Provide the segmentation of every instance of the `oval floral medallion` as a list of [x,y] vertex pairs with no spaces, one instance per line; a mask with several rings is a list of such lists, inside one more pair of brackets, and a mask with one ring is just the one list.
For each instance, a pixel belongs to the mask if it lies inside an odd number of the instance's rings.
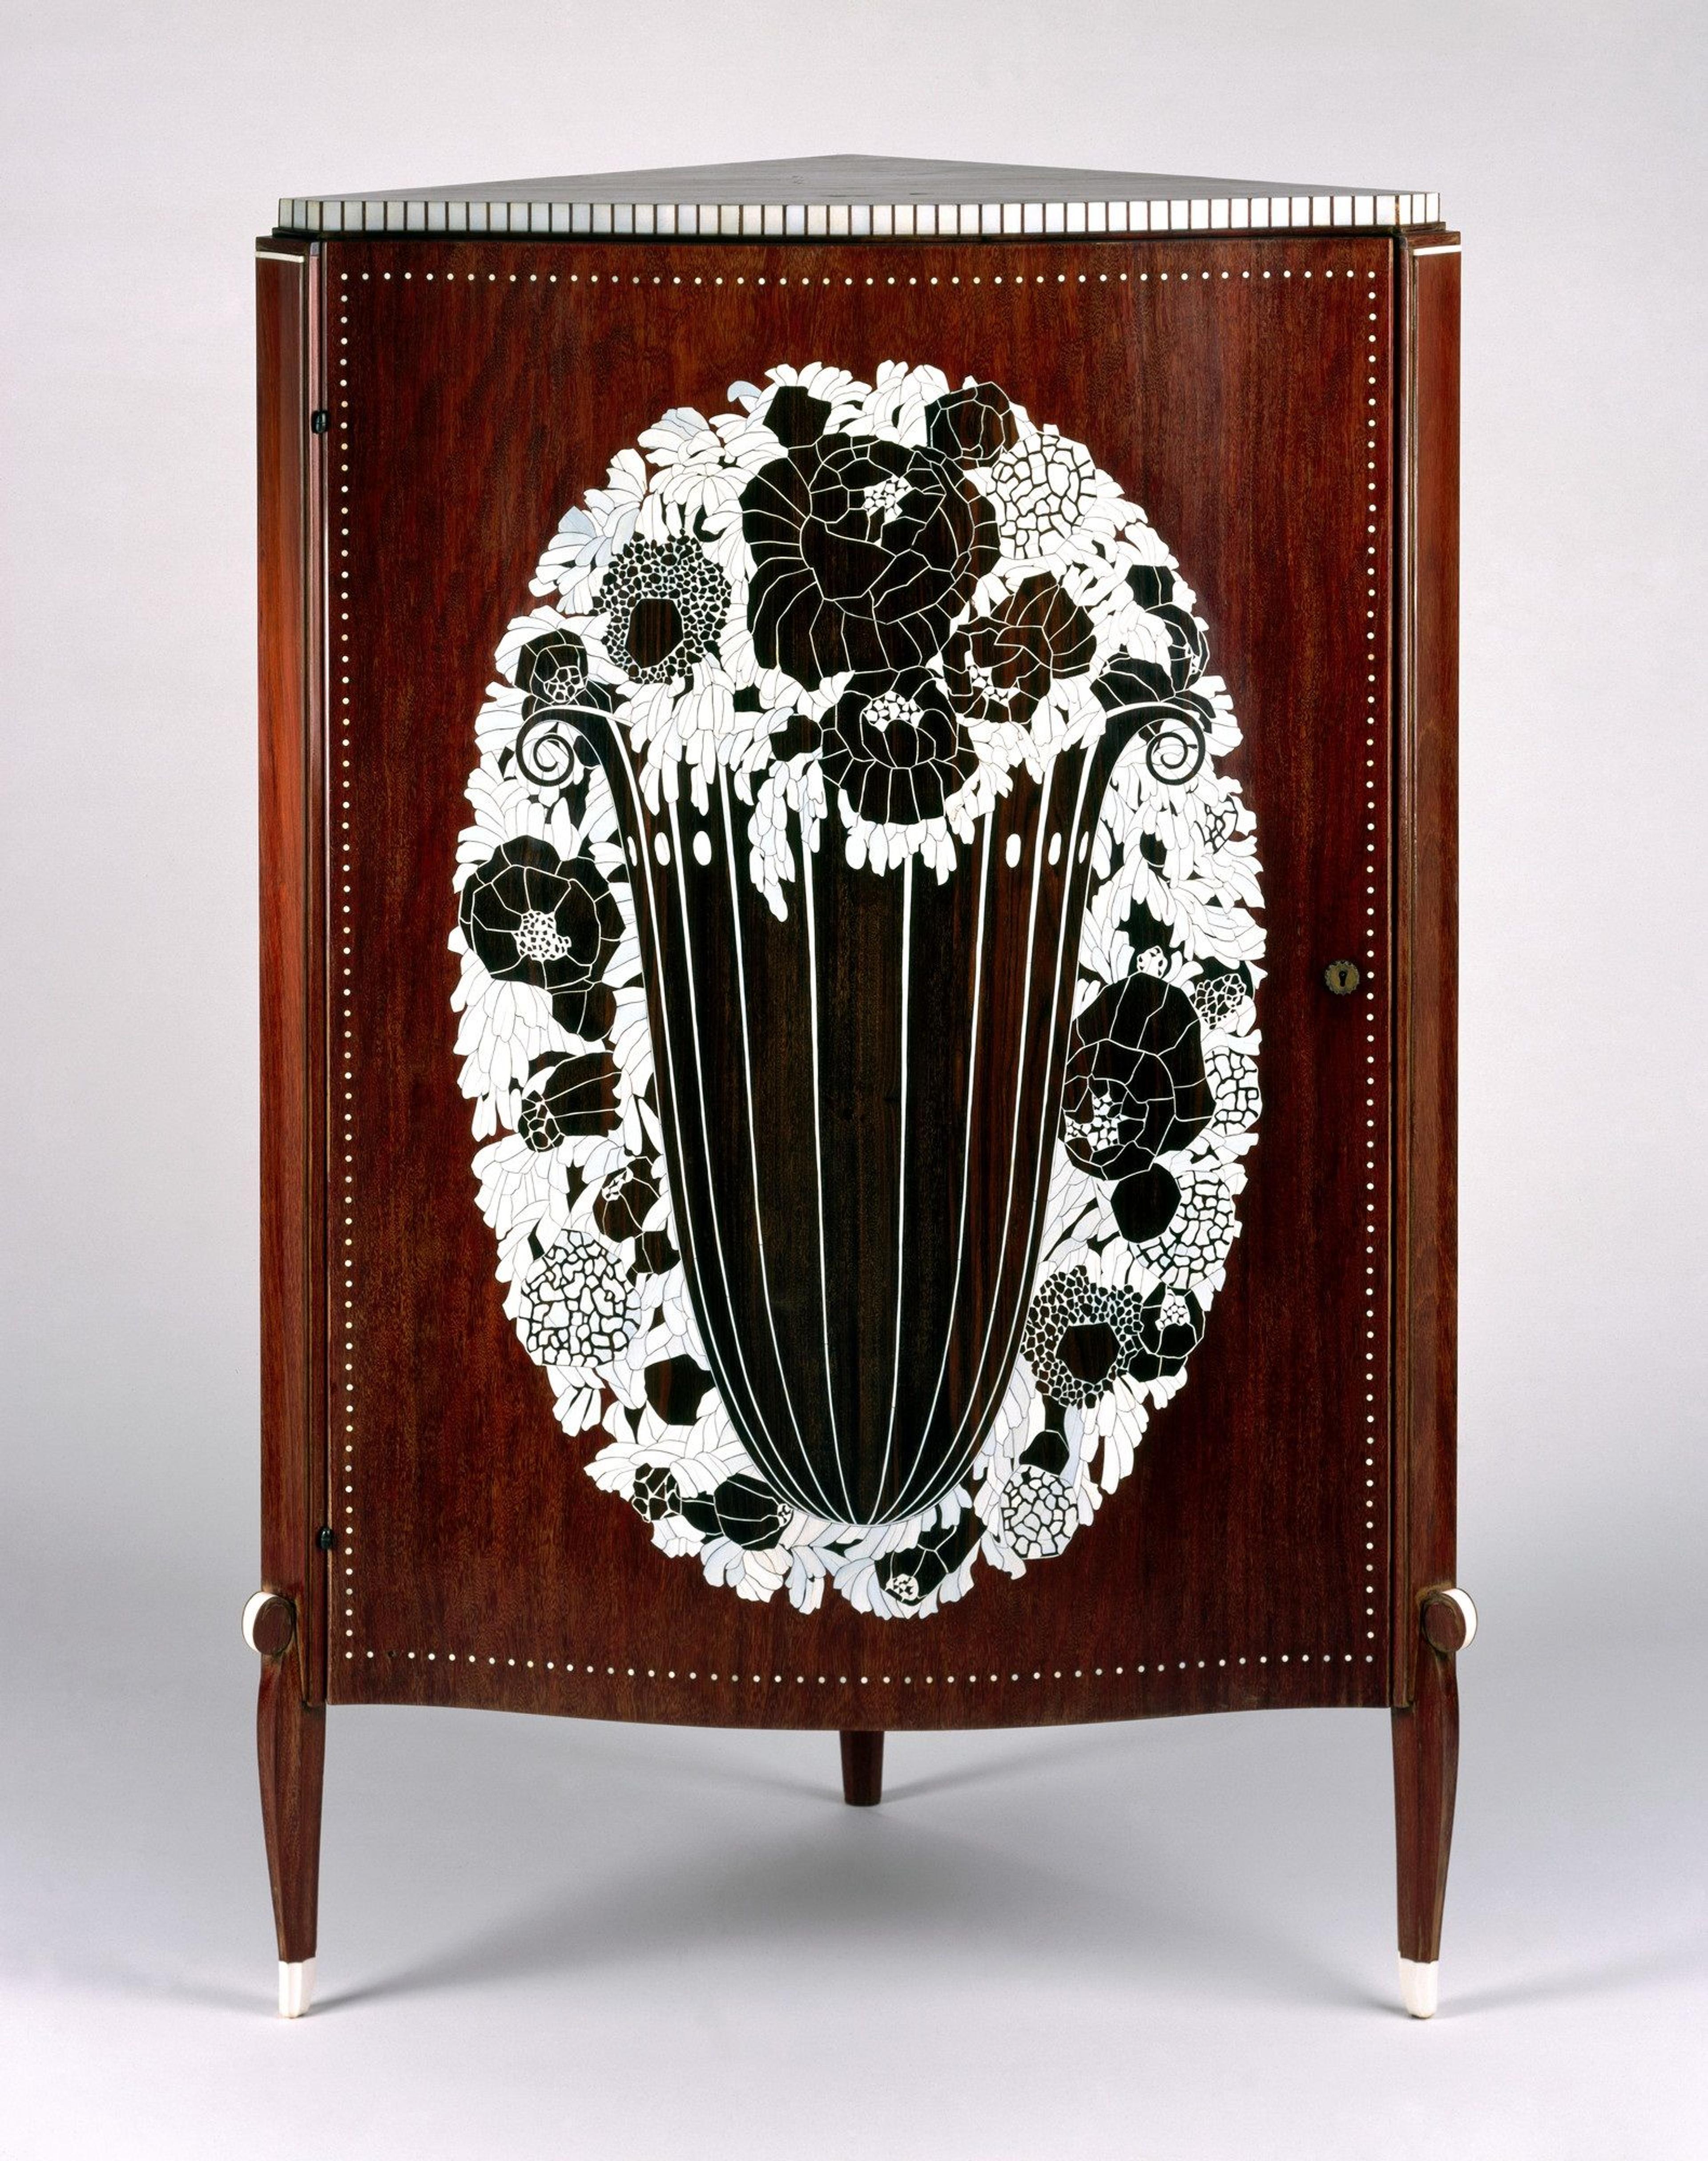
[[[588,1473],[638,1513],[666,1554],[696,1556],[712,1582],[814,1611],[826,1584],[881,1617],[927,1616],[968,1591],[981,1561],[1014,1575],[1060,1553],[1131,1469],[1150,1413],[1178,1391],[1223,1276],[1259,1110],[1254,998],[1263,948],[1252,816],[1217,764],[1240,737],[1189,590],[1164,543],[1082,445],[1034,422],[997,387],[885,362],[871,387],[835,368],[780,367],[732,390],[733,414],[668,412],[563,520],[539,564],[533,610],[509,624],[481,714],[456,878],[460,1085],[473,1102],[479,1206],[495,1234],[506,1311],[549,1383],[565,1434],[596,1443]],[[701,1232],[729,1197],[673,1211],[670,1161],[694,1184],[698,1160],[683,1139],[676,1023],[648,1011],[643,937],[661,999],[659,917],[718,905],[741,952],[744,912],[810,936],[815,891],[830,876],[891,883],[904,966],[910,927],[950,881],[1018,879],[1030,921],[1084,919],[1030,1034],[1046,1037],[1058,1007],[1065,1056],[1058,1133],[1035,1136],[1036,1278],[982,1319],[984,1396],[942,1406],[946,1350],[928,1409],[898,1428],[906,1248],[895,1263],[895,1373],[883,1452],[789,1441],[743,1376],[761,1355],[714,1296]],[[967,1217],[909,1232],[954,1248],[958,1293]],[[837,1431],[826,1278],[822,1423]],[[757,1148],[752,1188],[759,1276],[766,1258]],[[1036,846],[1023,865],[1018,825],[1028,805]]]

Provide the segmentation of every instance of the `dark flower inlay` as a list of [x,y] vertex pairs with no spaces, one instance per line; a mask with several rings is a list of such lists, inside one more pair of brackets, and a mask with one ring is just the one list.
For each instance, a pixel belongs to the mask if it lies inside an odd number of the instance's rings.
[[616,1242],[640,1236],[647,1217],[659,1199],[661,1186],[655,1168],[643,1158],[635,1158],[605,1179],[595,1198],[591,1207],[595,1223],[604,1236]]
[[1045,1279],[1036,1289],[1025,1325],[1021,1347],[1041,1396],[1049,1403],[1084,1409],[1094,1405],[1143,1348],[1141,1297],[1134,1291],[1092,1282],[1082,1264]]
[[1095,657],[1096,637],[1091,621],[1052,575],[1040,574],[1027,578],[990,616],[976,618],[951,640],[943,659],[945,680],[961,708],[978,718],[1005,717],[1023,721],[1056,679],[1070,679],[1087,674]]
[[1168,565],[1134,565],[1127,571],[1126,581],[1140,608],[1152,610],[1171,599],[1175,587],[1173,570]]
[[583,1035],[602,1032],[612,1010],[611,994],[598,982],[622,931],[621,912],[603,875],[586,854],[565,861],[547,841],[525,835],[505,842],[471,876],[461,895],[458,919],[464,937],[491,974],[502,980],[523,981],[553,995],[555,1015],[569,1033]]
[[630,1497],[631,1505],[645,1521],[654,1522],[680,1513],[681,1495],[676,1474],[667,1466],[645,1464],[637,1467]]
[[570,1137],[604,1133],[613,1130],[618,1122],[616,1093],[618,1075],[610,1053],[601,1049],[593,1054],[562,1058],[550,1066],[543,1085],[524,1095],[518,1118],[518,1133],[529,1148],[538,1152],[550,1150]]
[[1008,395],[995,383],[977,383],[940,398],[926,409],[926,423],[930,446],[967,466],[987,466],[1018,440],[1018,431]]
[[977,759],[940,681],[923,669],[909,669],[892,676],[855,677],[824,722],[822,762],[826,779],[844,789],[858,815],[876,823],[913,824],[941,815],[945,801],[974,772]]
[[748,594],[748,620],[761,664],[780,667],[809,688],[843,671],[872,673],[920,665],[938,654],[979,578],[995,564],[997,550],[996,515],[954,458],[938,450],[836,433],[801,444],[760,470],[742,493],[742,529],[755,563]]
[[1164,1166],[1155,1163],[1117,1181],[1108,1198],[1122,1237],[1134,1243],[1143,1243],[1161,1236],[1172,1222],[1180,1203],[1180,1190],[1177,1180]]
[[800,384],[787,384],[777,389],[765,414],[765,424],[787,449],[794,449],[817,440],[822,435],[832,409],[828,402],[813,396]]
[[710,1495],[684,1499],[680,1511],[684,1518],[706,1535],[721,1535],[748,1550],[763,1550],[774,1547],[794,1515],[792,1506],[757,1478],[747,1473],[737,1473],[722,1481]]
[[684,1355],[658,1361],[647,1367],[644,1377],[648,1403],[662,1422],[668,1425],[691,1426],[697,1418],[703,1398],[712,1384],[711,1373],[695,1361]]
[[731,589],[721,570],[695,539],[660,544],[638,538],[631,540],[611,563],[600,591],[598,607],[609,617],[604,641],[611,659],[631,680],[643,684],[684,679],[698,659],[716,650],[729,608]]
[[1071,1160],[1100,1179],[1119,1179],[1149,1169],[1157,1154],[1185,1148],[1211,1122],[1215,1101],[1205,1072],[1199,1018],[1185,992],[1153,976],[1138,972],[1100,992],[1075,1019],[1063,1095],[1064,1141]]
[[1083,1266],[1075,1266],[1039,1285],[1025,1325],[1022,1348],[1041,1396],[1049,1403],[1088,1410],[1121,1375],[1140,1382],[1179,1372],[1203,1335],[1203,1312],[1194,1296],[1161,1284],[1145,1294],[1092,1282]]
[[521,648],[516,659],[515,679],[518,686],[528,694],[530,703],[523,708],[526,714],[536,706],[552,707],[569,705],[587,680],[589,669],[586,643],[576,632],[557,628],[529,641]]
[[925,1533],[916,1544],[882,1555],[874,1565],[877,1579],[888,1599],[903,1608],[915,1607],[938,1589],[951,1571],[959,1567],[976,1544],[981,1534],[978,1520],[969,1509],[952,1524]]

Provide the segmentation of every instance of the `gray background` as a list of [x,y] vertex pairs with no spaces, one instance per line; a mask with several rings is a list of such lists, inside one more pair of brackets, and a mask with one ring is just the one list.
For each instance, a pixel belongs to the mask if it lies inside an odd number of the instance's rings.
[[[1698,2156],[1705,2148],[1702,1636],[1703,19],[1698,8],[1034,3],[11,5],[4,11],[4,1508],[0,1508],[0,2147],[8,2155]],[[251,1753],[253,1663],[235,1632],[257,1569],[251,242],[279,193],[856,148],[1439,188],[1466,235],[1463,1575],[1486,1631],[1466,1663],[1464,1768],[1442,2010],[1414,2028],[1394,2011],[1385,1721],[1318,1714],[892,1743],[891,1799],[876,1815],[845,1811],[829,1741],[374,1711],[332,1721],[320,2003],[288,2028],[271,2018],[272,1947]]]

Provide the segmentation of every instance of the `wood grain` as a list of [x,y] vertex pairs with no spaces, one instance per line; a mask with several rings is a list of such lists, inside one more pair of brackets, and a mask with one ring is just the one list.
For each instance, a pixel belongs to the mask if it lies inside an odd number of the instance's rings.
[[[350,868],[355,1050],[351,1124],[354,1446],[334,1575],[333,1700],[435,1701],[706,1723],[880,1727],[1038,1723],[1267,1705],[1388,1702],[1388,1515],[1386,1410],[1387,1330],[1367,1333],[1366,1297],[1388,1310],[1389,677],[1367,691],[1370,524],[1387,607],[1393,534],[1393,242],[1341,238],[836,248],[351,242],[326,247],[341,347],[337,487],[347,485],[352,799]],[[831,358],[865,375],[893,354],[990,379],[1090,446],[1179,553],[1247,737],[1230,764],[1258,811],[1272,942],[1258,1002],[1266,1107],[1226,1284],[1182,1395],[1153,1421],[1135,1471],[1065,1554],[1013,1582],[983,1570],[971,1596],[924,1624],[878,1623],[835,1602],[813,1617],[739,1601],[653,1549],[641,1520],[591,1486],[503,1310],[490,1237],[474,1207],[467,1110],[455,1087],[451,881],[474,714],[544,537],[616,451],[671,404],[723,410],[729,383],[780,359]],[[1372,964],[1356,996],[1330,997],[1321,971],[1341,956]],[[1368,485],[1367,369],[1378,372],[1377,484]],[[1362,1249],[1369,1190],[1380,1194],[1374,1261]]]
[[263,1824],[280,1962],[296,1964],[315,1955],[320,1830],[326,1713],[324,1707],[302,1702],[294,1659],[285,1658],[263,1659],[258,1706],[258,1747]]
[[320,379],[320,251],[305,247],[265,254],[257,259],[259,730],[262,1586],[287,1596],[296,1615],[296,1666],[305,1699],[325,1700],[325,1565],[313,1543],[323,1512],[325,1471],[325,1075],[322,712],[325,633],[317,592],[325,507],[309,421]]
[[843,1731],[839,1737],[844,1799],[847,1805],[862,1807],[878,1805],[882,1798],[884,1735],[881,1732]]
[[1398,1001],[1396,1033],[1395,1294],[1395,1702],[1410,1701],[1420,1638],[1414,1620],[1424,1586],[1455,1580],[1456,1382],[1457,709],[1460,256],[1398,248],[1396,309],[1401,326],[1401,412],[1396,441],[1401,459],[1400,607],[1396,618],[1398,671],[1396,928]]
[[1401,1956],[1421,1964],[1439,1959],[1444,1901],[1452,1836],[1459,1748],[1459,1707],[1454,1659],[1423,1641],[1416,1659],[1412,1702],[1392,1711],[1396,1831],[1398,1947]]

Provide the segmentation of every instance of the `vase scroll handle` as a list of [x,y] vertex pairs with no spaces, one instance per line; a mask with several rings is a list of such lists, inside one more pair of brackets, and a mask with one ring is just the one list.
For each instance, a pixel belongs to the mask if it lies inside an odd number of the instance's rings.
[[557,788],[573,778],[582,761],[583,748],[593,762],[607,768],[607,755],[611,746],[610,719],[616,700],[599,685],[591,685],[571,704],[544,706],[524,719],[518,732],[513,753],[518,771],[533,787]]

